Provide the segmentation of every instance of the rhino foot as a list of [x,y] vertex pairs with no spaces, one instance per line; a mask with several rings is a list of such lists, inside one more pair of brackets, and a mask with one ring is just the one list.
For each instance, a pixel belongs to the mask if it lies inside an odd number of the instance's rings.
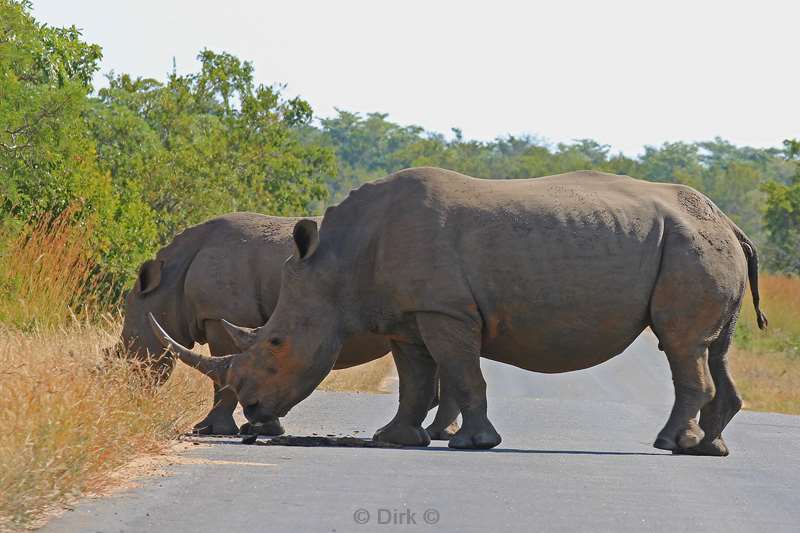
[[430,444],[431,439],[426,430],[418,426],[415,427],[409,424],[404,424],[393,421],[376,431],[373,437],[374,441],[386,442],[405,446],[424,447]]
[[500,444],[502,439],[495,429],[491,425],[487,428],[483,428],[477,431],[469,432],[464,428],[458,431],[449,441],[448,447],[458,449],[487,449],[492,448]]
[[655,448],[674,451],[681,450],[687,450],[697,446],[703,441],[705,434],[698,424],[695,420],[690,420],[686,428],[677,434],[677,439],[672,437],[664,431],[660,433],[653,445]]
[[431,440],[444,440],[448,441],[458,432],[459,428],[459,423],[455,421],[451,423],[451,424],[444,428],[436,427],[432,424],[426,428],[426,431],[430,437]]
[[729,450],[726,444],[722,438],[719,437],[713,440],[705,439],[696,446],[688,448],[678,448],[673,450],[673,454],[690,455],[709,456],[724,457],[729,455]]
[[231,417],[230,421],[212,421],[204,420],[196,424],[193,429],[193,433],[201,435],[238,435],[239,429]]
[[239,431],[239,435],[251,435],[256,434],[266,436],[278,436],[284,434],[285,430],[278,419],[276,418],[267,422],[259,424],[251,424],[249,421],[242,425]]

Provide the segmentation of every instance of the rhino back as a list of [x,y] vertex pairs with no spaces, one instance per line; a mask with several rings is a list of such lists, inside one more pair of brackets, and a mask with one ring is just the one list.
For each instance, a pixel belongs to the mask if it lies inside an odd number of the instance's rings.
[[[649,299],[658,275],[665,232],[702,226],[705,222],[680,207],[679,192],[688,188],[644,182],[627,177],[591,172],[577,172],[542,178],[518,180],[480,180],[440,169],[426,168],[405,170],[360,191],[325,218],[328,233],[343,244],[345,234],[351,235],[349,258],[362,272],[361,281],[372,285],[370,305],[381,310],[381,299],[392,304],[390,311],[367,309],[365,314],[397,319],[410,312],[436,312],[483,323],[483,354],[533,370],[558,372],[591,366],[621,352],[649,323]],[[719,232],[731,231],[721,226]]]

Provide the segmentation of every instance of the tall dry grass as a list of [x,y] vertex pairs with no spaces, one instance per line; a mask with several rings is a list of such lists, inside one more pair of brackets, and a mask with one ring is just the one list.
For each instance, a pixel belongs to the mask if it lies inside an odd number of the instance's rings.
[[731,360],[732,372],[748,409],[800,414],[800,278],[774,275],[760,276],[760,289],[762,308],[769,318],[769,328],[765,331],[759,331],[756,324],[750,295],[745,302],[738,325]]
[[92,233],[92,222],[76,220],[77,207],[72,207],[53,217],[46,216],[31,220],[21,230],[13,233],[9,228],[0,233],[0,318],[0,323],[21,328],[43,328],[57,326],[74,317],[90,313],[108,304],[108,295],[101,290],[102,284],[89,245]]
[[190,369],[179,367],[167,384],[159,389],[152,388],[125,362],[117,361],[98,370],[102,348],[110,345],[118,337],[118,328],[111,330],[83,324],[75,324],[67,328],[38,332],[0,331],[0,529],[23,528],[50,506],[74,497],[84,492],[102,490],[110,481],[109,472],[137,456],[162,450],[167,442],[190,428],[209,408],[211,394],[206,379]]
[[154,390],[124,361],[113,362],[101,372],[97,370],[102,348],[112,345],[119,335],[119,326],[112,323],[105,326],[89,325],[88,319],[101,322],[95,313],[106,304],[90,249],[92,223],[75,221],[73,209],[68,209],[59,216],[32,221],[18,232],[0,234],[0,530],[25,527],[48,507],[87,491],[97,491],[109,483],[111,471],[137,456],[156,451],[202,416],[210,405],[210,390],[204,379],[191,370],[179,369],[165,387]]

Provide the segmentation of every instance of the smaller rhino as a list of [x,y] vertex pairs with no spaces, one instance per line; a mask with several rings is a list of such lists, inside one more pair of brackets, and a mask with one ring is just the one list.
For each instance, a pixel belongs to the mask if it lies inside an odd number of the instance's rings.
[[[223,215],[187,229],[158,252],[155,259],[146,261],[141,265],[135,285],[126,297],[124,322],[120,342],[110,351],[135,361],[151,372],[158,383],[162,383],[171,375],[176,359],[163,349],[146,318],[151,312],[172,336],[186,346],[208,343],[213,357],[245,351],[252,343],[258,327],[266,323],[275,308],[280,290],[282,265],[294,250],[293,229],[300,219],[267,216],[254,213],[241,212]],[[214,405],[206,417],[195,425],[195,430],[202,434],[233,435],[240,431],[232,416],[238,398],[232,389],[214,385]],[[332,368],[343,369],[378,359],[390,351],[389,341],[385,337],[369,333],[352,336],[345,343]],[[432,438],[448,439],[457,428],[454,424],[459,412],[455,402],[441,398],[436,418],[429,428]],[[277,436],[284,432],[276,416],[258,424],[258,433]],[[243,434],[255,430],[249,423],[240,428]]]

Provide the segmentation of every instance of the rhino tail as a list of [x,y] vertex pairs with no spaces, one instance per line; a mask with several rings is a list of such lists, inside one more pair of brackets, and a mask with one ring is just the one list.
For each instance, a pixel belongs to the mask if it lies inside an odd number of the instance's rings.
[[760,297],[758,283],[758,275],[759,271],[758,260],[758,254],[755,246],[742,230],[732,222],[730,222],[732,228],[738,239],[747,259],[748,275],[749,282],[754,308],[759,329],[765,330],[768,326],[768,321],[766,315],[760,310]]

